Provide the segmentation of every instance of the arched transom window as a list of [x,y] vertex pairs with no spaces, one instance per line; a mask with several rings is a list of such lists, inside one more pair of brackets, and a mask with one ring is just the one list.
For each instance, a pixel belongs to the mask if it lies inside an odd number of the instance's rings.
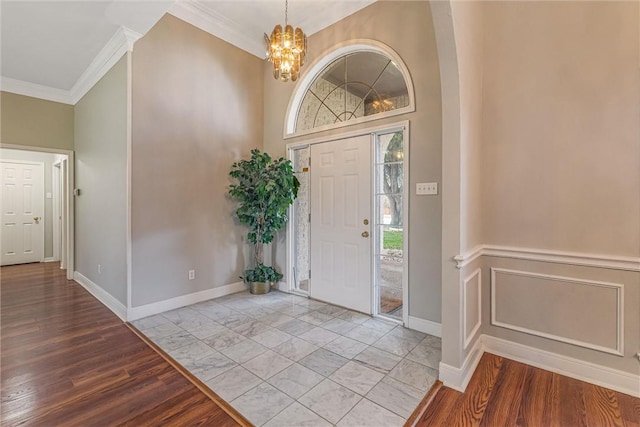
[[324,56],[313,65],[299,84],[291,103],[285,129],[285,135],[303,134],[404,113],[414,110],[413,93],[408,72],[401,60],[391,49],[377,42],[369,41],[343,45]]

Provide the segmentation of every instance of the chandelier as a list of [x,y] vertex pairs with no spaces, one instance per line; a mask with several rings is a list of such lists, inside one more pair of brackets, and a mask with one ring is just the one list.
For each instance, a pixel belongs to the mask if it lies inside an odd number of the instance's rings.
[[273,63],[274,68],[273,75],[276,80],[288,81],[290,79],[295,82],[299,75],[300,68],[304,63],[307,47],[307,43],[306,36],[301,28],[294,28],[288,24],[288,0],[285,0],[285,24],[284,31],[282,25],[276,25],[273,30],[270,37],[264,34],[265,42],[267,46],[267,59]]

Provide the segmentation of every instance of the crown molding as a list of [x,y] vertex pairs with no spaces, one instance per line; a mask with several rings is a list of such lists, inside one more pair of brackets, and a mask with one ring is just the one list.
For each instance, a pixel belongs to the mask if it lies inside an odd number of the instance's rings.
[[133,50],[134,44],[142,35],[123,26],[121,26],[98,54],[69,91],[74,104],[78,102],[120,59],[124,54]]
[[243,30],[243,27],[234,21],[201,4],[196,1],[177,1],[171,8],[168,13],[204,31],[232,44],[237,47],[263,60],[266,56],[266,50],[261,37],[257,40],[247,36]]
[[[121,26],[82,74],[70,90],[56,88],[0,76],[0,90],[51,101],[74,105],[110,70],[125,53],[132,50],[134,44],[142,35],[125,27]],[[177,1],[169,11],[169,13],[208,33],[220,38],[261,59],[265,58],[265,48],[261,37],[256,40],[246,35],[243,26],[198,2],[198,1]],[[350,15],[375,2],[377,0],[362,0],[360,1],[346,2],[341,8],[325,8],[322,13],[302,20],[299,24],[310,35]]]
[[360,0],[358,1],[349,1],[341,3],[339,7],[327,7],[322,9],[321,13],[311,16],[306,16],[295,25],[304,29],[307,35],[311,35],[322,30],[339,21],[349,16],[374,3],[379,0]]
[[[200,3],[196,0],[179,0],[172,7],[168,13],[204,31],[230,43],[239,48],[261,59],[266,57],[266,49],[263,43],[262,37],[255,39],[246,35],[245,27]],[[302,19],[296,26],[304,28],[307,36],[319,31],[346,17],[351,15],[378,0],[361,0],[346,2],[338,8],[332,7],[324,8],[321,13]]]
[[2,91],[41,99],[56,102],[73,105],[74,103],[69,91],[19,80],[14,79],[2,76],[0,79],[0,88]]
[[125,53],[133,50],[134,44],[142,35],[125,27],[121,26],[85,70],[70,90],[60,89],[5,77],[1,77],[0,83],[2,91],[57,102],[74,105],[116,64]]

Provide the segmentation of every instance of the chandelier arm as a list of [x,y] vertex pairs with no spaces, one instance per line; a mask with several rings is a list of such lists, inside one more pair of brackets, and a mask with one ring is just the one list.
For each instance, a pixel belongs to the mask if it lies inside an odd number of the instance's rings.
[[284,30],[280,25],[276,25],[269,38],[265,35],[265,42],[267,45],[267,59],[274,64],[274,78],[284,81],[290,80],[295,81],[299,78],[300,68],[304,63],[307,47],[306,34],[299,28],[294,28],[288,24],[288,0],[285,0],[285,21]]

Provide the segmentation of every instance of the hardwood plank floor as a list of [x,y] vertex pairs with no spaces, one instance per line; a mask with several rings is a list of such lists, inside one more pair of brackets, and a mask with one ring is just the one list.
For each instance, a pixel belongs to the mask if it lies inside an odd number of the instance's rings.
[[465,392],[461,393],[446,387],[442,387],[412,425],[421,427],[434,426],[607,426],[638,427],[640,422],[640,399],[497,356],[485,352]]
[[137,336],[111,312],[74,281],[66,281],[65,274],[56,263],[18,265],[0,268],[1,283],[0,342],[1,349],[0,366],[1,389],[0,424],[4,426],[31,425],[51,426],[162,425],[204,425],[227,426],[248,425],[245,419],[231,409],[223,409],[203,393]]

